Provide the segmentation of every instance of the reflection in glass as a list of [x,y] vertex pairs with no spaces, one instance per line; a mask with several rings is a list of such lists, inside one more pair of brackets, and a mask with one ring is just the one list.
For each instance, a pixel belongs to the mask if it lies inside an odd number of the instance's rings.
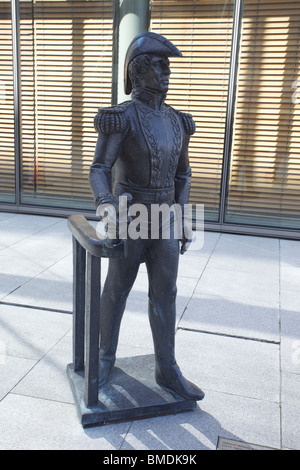
[[229,74],[233,19],[233,10],[234,2],[230,0],[173,1],[153,0],[152,5],[151,29],[156,32],[165,36],[173,42],[183,53],[183,58],[177,59],[171,59],[172,72],[168,97],[168,103],[183,112],[190,112],[195,119],[197,128],[196,133],[192,136],[189,149],[190,160],[193,172],[190,203],[204,204],[206,220],[217,221],[219,213],[220,191],[223,157]]
[[234,135],[227,206],[226,222],[243,223],[288,228],[300,228],[300,222],[300,87],[300,6],[299,1],[275,3],[271,1],[245,0],[243,16],[237,98],[234,129]]
[[97,138],[93,125],[94,118],[99,107],[109,106],[111,102],[112,52],[112,33],[113,1],[94,1],[35,0],[22,2],[20,34],[22,95],[22,203],[89,209],[94,209],[88,179],[89,168],[93,159]]

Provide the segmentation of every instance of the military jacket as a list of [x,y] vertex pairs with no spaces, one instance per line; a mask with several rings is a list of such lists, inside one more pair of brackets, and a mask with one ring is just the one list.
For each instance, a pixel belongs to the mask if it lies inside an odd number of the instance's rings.
[[195,124],[191,115],[180,112],[165,104],[161,96],[152,91],[142,89],[133,93],[133,99],[129,101],[116,106],[100,109],[95,118],[95,128],[99,135],[95,156],[90,172],[90,184],[97,205],[102,202],[112,192],[111,171],[114,164],[116,168],[115,179],[115,184],[122,183],[126,188],[138,189],[151,191],[174,187],[176,194],[175,201],[183,204],[188,202],[188,194],[190,185],[191,173],[188,157],[188,145],[190,136],[195,132]]

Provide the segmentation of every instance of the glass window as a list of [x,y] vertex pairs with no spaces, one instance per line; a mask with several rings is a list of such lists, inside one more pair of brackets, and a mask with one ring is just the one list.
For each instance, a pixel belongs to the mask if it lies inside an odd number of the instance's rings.
[[13,69],[12,46],[11,13],[11,7],[10,0],[0,1],[0,28],[1,32],[0,37],[0,128],[0,202],[15,202],[15,158],[14,135],[14,107],[13,84]]
[[72,207],[80,209],[93,209],[94,207],[88,180],[89,168],[92,162],[98,136],[93,127],[94,118],[99,107],[109,106],[111,102],[112,69],[113,1],[84,0],[80,1],[50,0],[34,0],[22,2],[20,27],[22,109],[22,203],[50,205],[60,207]]
[[226,222],[239,223],[288,228],[300,228],[300,44],[300,4],[298,0],[284,2],[280,0],[245,0],[243,14],[235,122],[226,217]]
[[190,142],[189,152],[192,169],[192,182],[190,202],[205,204],[205,220],[218,221],[219,214],[220,192],[224,145],[224,140],[228,90],[233,20],[233,10],[234,2],[230,0],[203,0],[199,1],[191,0],[178,1],[152,0],[151,25],[152,30],[167,37],[182,51],[183,57],[179,59],[171,59],[171,66],[172,72],[168,97],[168,103],[183,112],[190,112],[196,122],[197,129]]

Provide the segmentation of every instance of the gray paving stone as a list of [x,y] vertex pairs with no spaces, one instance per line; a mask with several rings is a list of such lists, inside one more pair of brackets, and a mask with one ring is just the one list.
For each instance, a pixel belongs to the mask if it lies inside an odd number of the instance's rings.
[[67,255],[72,252],[72,240],[71,235],[68,229],[66,220],[60,219],[57,223],[45,228],[38,233],[34,234],[30,237],[28,237],[13,246],[15,251],[19,256],[26,256],[27,259],[31,259],[39,263],[44,269],[49,267],[54,264]]
[[294,266],[300,267],[300,241],[298,240],[280,240],[280,257],[281,263],[285,263]]
[[180,256],[179,261],[179,267],[178,274],[183,277],[199,279],[205,268],[208,262],[210,254],[194,254],[186,252],[185,254]]
[[238,271],[229,269],[225,271],[224,269],[215,269],[208,266],[204,272],[197,286],[196,291],[198,293],[204,293],[242,301],[268,302],[273,306],[277,306],[279,303],[279,276],[276,272],[271,275],[265,276],[265,274],[259,272],[255,273],[251,273],[244,271]]
[[279,345],[209,334],[205,334],[180,330],[176,333],[176,354],[178,363],[184,375],[190,380],[202,388],[204,392],[210,390],[279,403],[280,389],[279,364]]
[[[188,251],[180,260],[178,283],[176,358],[185,376],[199,385],[206,393],[204,401],[199,403],[199,408],[193,412],[83,430],[79,422],[65,371],[66,364],[71,362],[72,328],[72,316],[56,312],[48,312],[45,308],[70,311],[72,307],[72,238],[65,219],[0,213],[0,300],[25,305],[30,304],[43,310],[0,304],[0,449],[188,449],[215,449],[218,436],[242,440],[254,444],[279,448],[281,437],[283,449],[300,449],[299,414],[300,342],[299,316],[300,294],[300,241],[275,239],[205,232],[204,246],[199,252]],[[145,265],[142,265],[135,285],[129,297],[121,329],[118,353],[119,358],[153,354],[153,345],[147,310],[148,284]],[[106,276],[108,260],[102,260],[102,286]],[[207,334],[183,329],[204,330]],[[245,340],[243,336],[257,340]]]
[[283,371],[300,374],[300,336],[299,315],[292,312],[282,312],[281,329],[282,333],[281,338],[281,366]]
[[[282,372],[282,404],[281,408],[282,416],[282,445],[285,447],[300,450],[300,438],[299,440],[300,432],[300,367],[299,370],[299,374]],[[299,344],[298,360],[300,365],[300,342]]]
[[282,444],[283,448],[287,448],[295,450],[300,450],[300,441],[299,437],[300,433],[300,409],[299,404],[296,408],[295,405],[288,402],[283,402],[282,407]]
[[281,318],[281,366],[283,371],[300,374],[300,327],[299,316],[300,292],[296,291],[281,290],[281,310],[280,314]]
[[281,287],[282,289],[291,291],[292,290],[299,291],[300,293],[300,264],[299,266],[295,266],[291,264],[283,263],[281,265],[281,278],[280,276],[281,283]]
[[47,269],[44,269],[41,273],[24,283],[17,289],[5,297],[5,301],[14,303],[40,307],[45,308],[56,309],[62,311],[72,311],[73,299],[73,279],[72,254],[69,254],[59,261]]
[[280,435],[279,430],[280,414],[279,405],[273,403],[209,391],[203,401],[199,403],[197,410],[186,413],[147,420],[133,422],[128,433],[124,437],[124,441],[121,450],[149,450],[153,449],[166,451],[171,450],[215,450],[219,436],[276,448],[280,448]]
[[203,246],[200,250],[200,252],[196,251],[190,250],[188,250],[185,255],[193,257],[195,253],[200,255],[209,255],[212,253],[216,246],[221,236],[221,234],[217,232],[213,232],[205,231],[204,234],[204,242]]
[[253,256],[255,260],[261,257],[273,259],[279,259],[279,240],[274,238],[274,239],[262,237],[243,235],[225,234],[221,234],[217,244],[214,251],[215,253],[224,252],[228,251],[243,256]]
[[20,214],[16,214],[12,217],[7,217],[5,216],[0,219],[0,243],[6,246],[11,246],[44,230],[56,224],[61,222],[61,219],[53,217],[48,217],[29,215]]
[[210,295],[207,294],[195,293],[189,302],[185,312],[179,324],[179,327],[204,331],[261,339],[280,342],[279,327],[279,307],[271,306],[267,303],[261,302],[257,305],[252,305],[245,301],[238,301]]
[[5,343],[1,339],[0,370],[0,402],[6,394],[10,392],[21,379],[34,367],[37,361],[33,360],[10,356],[5,353],[6,349]]
[[194,251],[192,247],[183,255],[179,256],[179,276],[195,278],[199,279],[208,262],[211,255],[218,241],[220,234],[216,233],[210,233],[206,232],[204,235],[204,242],[203,247],[199,250]]
[[7,248],[0,251],[0,298],[3,298],[8,295],[14,290],[25,284],[38,274],[45,268],[40,264],[38,259],[34,259],[28,256],[26,252],[21,254],[17,253],[13,247]]
[[275,275],[279,277],[279,256],[260,256],[261,255],[252,256],[251,251],[242,254],[238,251],[231,251],[215,250],[210,259],[208,265],[209,268],[226,270],[241,272],[249,272],[256,276],[261,274],[265,277],[269,275],[273,277]]
[[72,320],[71,316],[58,313],[19,307],[4,305],[0,305],[0,333],[1,341],[6,345],[6,353],[9,355],[31,359],[41,359],[70,329]]
[[2,221],[10,218],[16,216],[16,214],[7,212],[0,212],[0,222]]
[[123,440],[123,435],[127,433],[131,423],[122,423],[84,430],[78,420],[75,405],[14,394],[10,394],[4,398],[0,404],[0,449],[5,450],[117,450],[121,447]]
[[280,288],[280,302],[282,310],[288,310],[292,311],[297,312],[299,311],[300,299],[300,290],[296,290],[284,289]]
[[[292,404],[299,413],[300,411],[300,373],[298,374],[293,373],[289,373],[282,371],[282,398],[284,403],[289,403],[291,406]],[[300,425],[300,419],[299,422]]]
[[74,402],[69,382],[67,378],[66,369],[67,364],[72,363],[72,336],[65,336],[49,351],[23,379],[19,381],[19,382],[13,390],[13,393],[39,398],[69,403],[73,404]]

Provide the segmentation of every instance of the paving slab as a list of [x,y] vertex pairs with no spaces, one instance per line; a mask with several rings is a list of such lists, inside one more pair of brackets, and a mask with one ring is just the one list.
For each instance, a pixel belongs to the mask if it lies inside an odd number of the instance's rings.
[[56,223],[44,228],[44,229],[20,241],[14,245],[14,250],[20,257],[24,256],[28,259],[36,260],[45,269],[54,264],[67,255],[72,252],[72,239],[69,231],[67,227],[67,223],[65,219],[59,219]]
[[199,278],[206,267],[209,260],[212,254],[219,239],[220,234],[216,233],[204,233],[204,243],[200,250],[192,250],[193,244],[189,250],[179,257],[179,276],[199,279]]
[[300,430],[299,422],[300,420],[300,413],[299,406],[296,410],[293,404],[287,403],[283,403],[282,406],[282,449],[300,450],[299,436]]
[[225,251],[216,249],[212,254],[209,260],[208,267],[211,268],[220,270],[233,270],[239,272],[247,272],[251,273],[255,276],[259,275],[268,276],[273,276],[275,275],[279,277],[279,258],[278,254],[270,256],[253,255],[251,252],[242,254],[238,251]]
[[28,282],[34,277],[43,271],[44,267],[39,263],[38,259],[27,256],[26,252],[20,255],[13,247],[3,249],[0,252],[0,264],[1,268],[0,277],[0,299],[5,297]]
[[72,335],[66,335],[35,365],[17,384],[13,389],[13,393],[28,396],[73,404],[74,402],[66,372],[66,367],[68,363],[72,362]]
[[211,254],[202,254],[200,251],[200,254],[195,254],[191,255],[191,253],[186,252],[185,254],[180,256],[179,260],[179,264],[178,275],[183,277],[199,279],[207,265],[210,255]]
[[3,345],[5,345],[6,353],[11,356],[21,357],[29,359],[40,359],[69,331],[72,325],[72,316],[59,313],[20,307],[4,305],[0,305],[0,337]]
[[[113,449],[214,450],[219,436],[274,448],[300,449],[299,410],[300,346],[299,312],[300,298],[300,241],[205,232],[203,249],[180,256],[178,284],[176,357],[183,374],[202,388],[206,395],[195,411],[186,413],[92,428],[83,430],[79,422],[65,368],[72,360],[72,315],[60,312],[72,310],[72,238],[65,219],[5,213],[0,213],[0,405],[0,449]],[[148,317],[148,283],[145,266],[142,265],[132,292],[129,297],[121,328],[117,358],[139,357],[153,354],[153,343]],[[102,260],[102,286],[106,276],[108,260]]]
[[181,328],[203,331],[221,334],[278,342],[280,341],[279,322],[279,306],[272,306],[265,302],[260,302],[256,305],[252,305],[245,301],[238,301],[231,299],[224,299],[224,297],[199,293],[195,293],[190,300],[184,313],[178,325]]
[[14,213],[4,212],[0,212],[0,221],[2,221],[15,216],[17,215]]
[[299,319],[300,291],[295,291],[281,290],[281,309],[280,313],[281,319],[281,367],[283,371],[300,374],[300,323]]
[[280,276],[281,284],[281,288],[284,290],[294,291],[293,290],[300,292],[300,264],[299,266],[288,263],[283,263],[282,261],[281,266],[281,278]]
[[1,379],[0,384],[0,400],[2,400],[20,381],[25,376],[33,369],[37,362],[36,360],[21,358],[8,355],[6,352],[5,344],[0,339],[0,343],[2,343],[2,352],[0,356],[0,375]]
[[39,216],[20,214],[16,214],[13,216],[8,216],[2,212],[0,222],[0,244],[4,245],[7,247],[11,246],[36,234],[56,224],[61,222],[62,219],[54,217],[49,217]]
[[154,449],[166,451],[173,450],[215,450],[219,436],[276,448],[280,448],[280,434],[279,430],[280,416],[279,405],[264,401],[216,392],[208,391],[203,401],[199,403],[196,410],[176,415],[133,422],[128,433],[125,435],[121,450],[148,450]]
[[243,235],[225,234],[221,234],[219,239],[214,250],[215,253],[223,252],[229,252],[241,255],[242,256],[251,256],[255,259],[259,259],[261,257],[275,259],[279,257],[279,240],[274,238],[261,237],[255,236]]
[[215,269],[208,266],[205,270],[198,284],[195,292],[199,293],[203,293],[220,296],[241,301],[245,301],[254,299],[257,301],[269,302],[270,305],[277,306],[279,303],[279,274],[275,272],[271,275],[266,276],[265,274],[258,271],[257,273],[250,273],[246,271],[238,271],[230,269]]
[[283,322],[282,330],[281,347],[281,367],[283,371],[300,374],[300,352],[299,319],[293,328],[293,321],[287,323]]
[[68,254],[56,263],[38,274],[25,282],[12,292],[5,297],[5,301],[13,303],[52,309],[56,309],[60,311],[72,311],[73,299],[73,279],[72,254]]
[[299,441],[300,429],[300,370],[299,374],[295,374],[283,372],[282,377],[282,405],[281,409],[282,417],[282,444],[284,448],[300,449]]
[[258,341],[254,341],[209,334],[180,330],[176,333],[176,351],[177,361],[184,375],[190,380],[202,388],[204,392],[210,390],[263,400],[278,403],[280,399],[279,354],[279,345]]
[[286,263],[292,266],[295,266],[300,267],[300,242],[297,240],[280,240],[280,257],[281,263]]
[[25,396],[11,393],[0,402],[0,450],[7,450],[112,450],[119,449],[130,426],[130,423],[122,423],[84,430],[78,422],[75,405]]

